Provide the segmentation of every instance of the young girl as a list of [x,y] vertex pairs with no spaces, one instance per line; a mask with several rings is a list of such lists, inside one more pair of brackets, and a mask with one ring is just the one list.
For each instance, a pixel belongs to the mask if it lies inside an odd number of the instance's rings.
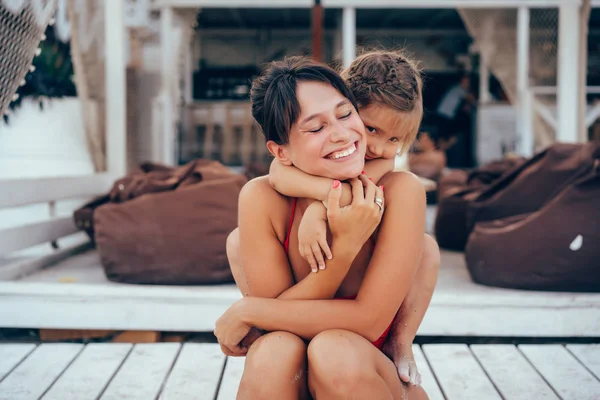
[[[422,98],[422,83],[419,71],[414,62],[399,51],[373,51],[361,55],[341,74],[357,101],[360,116],[367,130],[367,149],[365,157],[365,174],[376,183],[387,173],[393,170],[396,156],[410,147],[416,137],[423,113]],[[285,196],[301,198],[316,199],[306,210],[299,227],[298,236],[300,254],[310,263],[313,273],[325,269],[325,260],[335,257],[328,246],[326,209],[324,205],[328,197],[332,183],[331,179],[309,175],[292,166],[284,166],[275,159],[270,168],[269,181],[273,188]],[[419,384],[420,378],[413,358],[412,343],[429,303],[436,283],[439,263],[439,251],[435,244],[425,247],[420,268],[413,281],[422,287],[418,296],[407,296],[394,321],[392,330],[384,350],[397,366],[400,377],[406,383]],[[236,241],[231,236],[228,242],[228,251],[231,267],[239,287],[245,295]],[[340,205],[350,204],[352,197],[350,185],[345,184]],[[309,130],[316,135],[324,128],[315,123],[314,129]],[[342,157],[350,154],[340,154],[333,157]],[[434,242],[428,236],[427,241]]]

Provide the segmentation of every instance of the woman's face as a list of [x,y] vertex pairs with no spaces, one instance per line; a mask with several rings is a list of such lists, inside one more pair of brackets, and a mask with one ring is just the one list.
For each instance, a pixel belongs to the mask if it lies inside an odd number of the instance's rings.
[[309,174],[343,180],[359,176],[364,167],[364,162],[366,147],[366,140],[365,127],[352,103],[334,88],[327,84],[319,82],[299,82],[297,86],[297,96],[301,111],[298,120],[292,127],[289,137],[289,143],[284,147],[287,156],[294,166]]

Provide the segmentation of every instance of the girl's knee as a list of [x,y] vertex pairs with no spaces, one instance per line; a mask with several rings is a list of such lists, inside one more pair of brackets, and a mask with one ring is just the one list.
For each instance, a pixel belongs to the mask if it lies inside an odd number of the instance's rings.
[[228,236],[226,242],[226,249],[227,255],[230,261],[233,259],[237,260],[239,257],[240,238],[239,235],[239,228],[235,228]]
[[441,258],[440,251],[439,247],[435,239],[433,239],[430,235],[426,234],[424,236],[424,244],[422,257],[421,266],[430,270],[438,270],[441,262]]

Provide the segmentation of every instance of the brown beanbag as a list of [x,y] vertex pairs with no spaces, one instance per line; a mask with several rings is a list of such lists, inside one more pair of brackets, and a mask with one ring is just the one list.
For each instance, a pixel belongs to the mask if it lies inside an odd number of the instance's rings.
[[463,252],[470,230],[467,224],[467,205],[474,200],[493,182],[512,169],[524,162],[523,158],[513,158],[490,163],[471,171],[455,170],[441,178],[438,187],[439,202],[435,223],[435,236],[440,247]]
[[466,259],[468,268],[474,281],[486,285],[508,288],[556,291],[581,291],[600,292],[600,207],[600,179],[599,160],[595,160],[595,165],[586,175],[570,185],[566,186],[561,193],[536,212],[476,224],[466,248]]
[[599,144],[590,142],[585,144],[573,144],[561,143],[555,144],[538,154],[520,166],[496,181],[468,205],[467,216],[467,223],[469,232],[477,222],[489,221],[536,211],[547,201],[556,195],[568,184],[589,172],[600,150]]
[[145,181],[142,176],[116,182],[111,195],[113,202],[101,206],[94,212],[94,228],[97,248],[108,279],[119,282],[149,284],[211,284],[233,281],[226,255],[225,245],[227,236],[237,225],[237,204],[239,193],[246,180],[242,175],[235,174],[219,163],[202,160],[193,163],[185,173],[177,176],[178,183],[173,189],[167,181],[174,182],[173,171],[166,171],[160,180],[158,175],[153,175],[154,182]]

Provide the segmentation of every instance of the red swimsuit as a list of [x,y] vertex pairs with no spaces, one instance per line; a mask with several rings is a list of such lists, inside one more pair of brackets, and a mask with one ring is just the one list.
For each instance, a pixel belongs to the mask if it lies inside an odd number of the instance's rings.
[[[297,198],[293,198],[292,202],[292,206],[291,215],[286,235],[284,243],[284,247],[287,254],[289,254],[289,243],[295,212],[296,204],[297,202]],[[391,322],[390,324],[380,337],[374,342],[371,343],[381,351],[392,326]],[[347,300],[354,300],[357,296],[347,296],[345,297],[338,297],[334,299]]]

